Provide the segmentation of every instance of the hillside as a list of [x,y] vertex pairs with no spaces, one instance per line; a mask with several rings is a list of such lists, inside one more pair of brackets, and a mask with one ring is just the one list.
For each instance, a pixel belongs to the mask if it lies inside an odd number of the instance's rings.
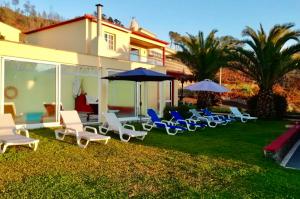
[[44,18],[37,15],[35,16],[27,16],[18,12],[14,11],[9,8],[4,7],[0,7],[0,21],[17,28],[21,30],[23,32],[34,29],[50,25],[59,22],[54,20]]

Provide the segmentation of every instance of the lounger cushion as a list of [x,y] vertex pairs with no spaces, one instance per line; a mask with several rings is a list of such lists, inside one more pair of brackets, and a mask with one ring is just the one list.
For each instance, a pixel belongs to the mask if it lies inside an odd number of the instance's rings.
[[79,137],[87,140],[106,140],[111,138],[108,136],[101,135],[93,133],[87,132],[79,132],[78,135],[79,133]]
[[37,140],[20,135],[2,135],[4,136],[0,136],[0,142],[4,143],[5,145],[5,143],[18,144],[28,144],[36,142]]
[[138,137],[147,135],[147,132],[145,131],[135,131],[128,129],[123,128],[122,133],[125,134],[126,134],[133,137]]
[[199,127],[203,128],[207,126],[206,124],[198,123],[188,122],[189,125],[195,127]]
[[168,125],[166,126],[170,128],[170,129],[174,129],[187,130],[185,127],[178,126]]

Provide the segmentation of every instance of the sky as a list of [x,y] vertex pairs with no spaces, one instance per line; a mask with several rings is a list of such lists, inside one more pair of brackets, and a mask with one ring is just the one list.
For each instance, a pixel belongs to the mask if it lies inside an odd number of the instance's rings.
[[[247,26],[257,29],[261,23],[267,30],[275,24],[280,24],[290,22],[295,23],[298,30],[300,27],[300,0],[150,0],[80,0],[30,0],[31,3],[35,5],[38,11],[48,10],[52,10],[58,13],[65,18],[69,19],[89,13],[93,13],[96,9],[95,4],[100,3],[104,5],[103,9],[103,13],[118,19],[126,26],[128,26],[132,17],[136,18],[140,26],[154,33],[161,39],[169,41],[168,31],[175,31],[181,34],[191,33],[196,34],[200,30],[207,34],[213,29],[218,29],[218,36],[230,35],[241,39],[241,32]],[[20,0],[20,4],[23,4],[25,0]]]

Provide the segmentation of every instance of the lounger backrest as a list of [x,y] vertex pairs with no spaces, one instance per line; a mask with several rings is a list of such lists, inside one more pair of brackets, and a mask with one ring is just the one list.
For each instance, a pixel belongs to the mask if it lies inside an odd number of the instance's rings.
[[240,111],[239,111],[237,107],[230,107],[231,112],[235,115],[237,116],[241,116],[242,115]]
[[191,109],[189,110],[194,116],[198,117],[202,117],[201,116],[197,110],[195,109]]
[[148,108],[147,113],[150,117],[152,122],[154,123],[156,122],[160,122],[155,124],[158,128],[162,128],[166,127],[162,124],[160,124],[161,120],[153,109],[149,109]]
[[104,117],[105,117],[106,121],[108,124],[110,129],[114,130],[115,131],[119,131],[120,126],[122,129],[122,125],[120,121],[115,114],[116,113],[103,113]]
[[156,113],[153,109],[149,109],[148,108],[147,113],[150,117],[153,123],[154,122],[161,122],[161,121],[157,114]]
[[77,130],[78,132],[82,132],[83,130],[83,126],[77,111],[73,110],[74,111],[61,111],[61,116],[63,120],[63,122],[66,128],[71,128]]
[[11,114],[0,114],[0,135],[12,135],[14,134],[15,124],[13,118]]
[[174,121],[178,121],[179,124],[185,124],[185,122],[181,121],[185,119],[176,111],[171,111],[171,113],[172,117],[176,120]]
[[203,111],[204,115],[208,116],[212,116],[212,113],[207,109],[209,108],[207,108],[203,109]]

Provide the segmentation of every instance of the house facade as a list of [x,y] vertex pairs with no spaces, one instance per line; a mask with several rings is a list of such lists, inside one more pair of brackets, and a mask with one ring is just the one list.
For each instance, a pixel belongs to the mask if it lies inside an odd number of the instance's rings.
[[[166,104],[176,105],[178,100],[177,93],[178,81],[152,82],[144,82],[140,83],[125,81],[108,81],[100,78],[108,75],[141,67],[168,74],[176,72],[184,74],[184,70],[178,67],[174,70],[171,62],[167,60],[167,55],[175,53],[167,47],[168,43],[159,39],[152,33],[140,27],[133,18],[129,29],[90,15],[80,17],[24,33],[25,37],[25,43],[20,42],[19,37],[20,31],[0,22],[0,33],[3,37],[0,41],[0,113],[11,113],[17,124],[32,128],[60,125],[60,110],[78,110],[83,123],[97,123],[102,121],[101,112],[112,111],[124,120],[136,119],[139,109],[139,96],[142,95],[142,113],[146,114],[147,108],[153,108],[161,115]],[[102,5],[97,5],[98,16],[102,16]]]

